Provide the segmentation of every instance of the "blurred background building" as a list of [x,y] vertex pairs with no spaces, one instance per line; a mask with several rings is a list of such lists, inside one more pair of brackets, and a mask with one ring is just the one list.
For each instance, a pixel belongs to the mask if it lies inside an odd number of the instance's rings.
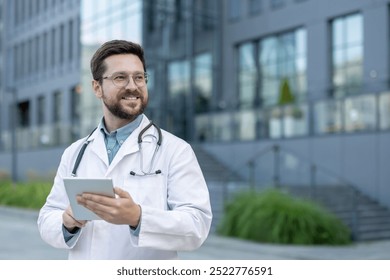
[[[213,177],[213,181],[232,181],[229,174],[235,174],[234,180],[257,186],[283,185],[304,186],[345,185],[363,193],[383,206],[390,207],[390,133],[390,70],[389,66],[390,0],[173,0],[117,1],[39,0],[2,0],[0,24],[1,81],[0,88],[0,168],[21,179],[30,173],[45,174],[56,170],[62,150],[74,140],[87,134],[100,121],[100,106],[90,88],[89,60],[96,48],[106,40],[118,38],[140,42],[145,47],[147,68],[151,78],[149,84],[150,103],[147,114],[163,128],[187,140],[195,147],[201,161],[210,161],[210,156],[228,171]],[[228,188],[237,188],[237,184],[226,184]]]

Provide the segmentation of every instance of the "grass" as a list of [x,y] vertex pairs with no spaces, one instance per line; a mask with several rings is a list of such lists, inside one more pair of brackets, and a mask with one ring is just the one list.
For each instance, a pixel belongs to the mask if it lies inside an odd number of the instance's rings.
[[218,227],[217,232],[222,235],[236,237],[249,240],[268,243],[290,244],[313,245],[336,245],[349,244],[351,241],[349,229],[335,216],[312,202],[294,198],[275,189],[271,189],[263,192],[256,192],[252,191],[241,193],[230,203],[226,206],[225,215]]
[[40,209],[44,204],[52,186],[52,182],[43,182],[37,181],[18,183],[14,184],[10,181],[6,180],[0,180],[0,205],[12,206],[16,207],[32,209]]

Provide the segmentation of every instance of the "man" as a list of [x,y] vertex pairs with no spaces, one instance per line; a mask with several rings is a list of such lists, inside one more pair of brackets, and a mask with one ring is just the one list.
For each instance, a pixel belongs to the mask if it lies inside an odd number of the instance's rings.
[[[38,216],[38,226],[42,239],[54,247],[68,249],[70,259],[176,259],[178,250],[193,250],[201,246],[209,232],[212,216],[207,186],[192,148],[184,141],[165,131],[160,131],[153,125],[147,128],[150,122],[143,113],[148,103],[147,76],[143,49],[138,44],[121,40],[114,40],[105,43],[99,48],[91,59],[92,87],[97,98],[101,99],[103,110],[103,118],[95,131],[89,136],[74,143],[66,149],[63,155],[55,178],[53,187]],[[87,139],[88,144],[75,172],[79,178],[97,178],[105,177],[113,179],[116,199],[86,192],[77,198],[78,203],[90,209],[103,220],[82,221],[74,219],[65,190],[63,179],[70,176],[73,171],[77,156]],[[138,146],[138,138],[141,133],[142,143]],[[162,141],[159,147],[158,140]]]

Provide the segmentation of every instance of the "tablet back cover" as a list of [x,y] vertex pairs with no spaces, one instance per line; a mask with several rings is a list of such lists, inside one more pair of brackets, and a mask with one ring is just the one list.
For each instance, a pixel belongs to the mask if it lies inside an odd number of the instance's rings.
[[73,217],[77,220],[101,220],[101,218],[91,211],[83,206],[77,203],[76,196],[85,192],[95,193],[106,196],[115,197],[113,187],[113,183],[111,178],[85,178],[69,177],[64,179],[64,183],[67,194],[69,199],[73,214]]

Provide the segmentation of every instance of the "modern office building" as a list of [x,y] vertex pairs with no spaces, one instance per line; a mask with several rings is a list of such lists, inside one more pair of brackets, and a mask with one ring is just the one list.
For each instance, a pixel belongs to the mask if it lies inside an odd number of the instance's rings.
[[36,176],[52,176],[58,166],[61,154],[66,146],[79,137],[85,135],[99,123],[101,108],[92,91],[89,64],[92,53],[106,40],[117,38],[140,41],[140,1],[119,1],[99,0],[99,4],[92,0],[3,0],[1,8],[3,22],[1,47],[0,120],[0,171],[13,175],[14,179],[24,179]]
[[70,142],[77,134],[76,128],[80,118],[77,100],[80,76],[80,55],[81,51],[79,41],[80,10],[78,1],[40,1],[36,0],[28,1],[21,0],[13,1],[4,0],[2,12],[4,24],[2,46],[2,69],[1,84],[2,100],[0,110],[0,133],[1,137],[0,168],[13,173],[14,178],[23,177],[28,173],[32,175],[39,174],[41,165],[46,172],[54,172],[58,163],[58,157],[61,153],[62,147]]
[[62,151],[73,140],[88,133],[99,121],[100,106],[90,89],[89,60],[92,53],[103,41],[116,38],[141,41],[132,28],[142,15],[143,24],[142,43],[146,49],[150,99],[148,115],[163,128],[172,132],[209,152],[232,170],[250,178],[255,184],[330,184],[336,181],[345,181],[390,208],[390,173],[386,170],[390,163],[390,112],[389,69],[390,0],[151,0],[139,2],[122,0],[112,1],[70,0],[3,0],[1,7],[3,25],[1,41],[0,126],[0,169],[10,173],[17,169],[16,176],[21,178],[55,171]]
[[390,208],[390,173],[386,171],[390,163],[390,113],[389,68],[390,0],[284,0],[158,1],[145,1],[143,23],[143,43],[149,59],[149,69],[154,75],[153,97],[160,100],[155,118],[161,126],[192,142],[197,143],[234,171],[250,178],[252,183],[264,185],[289,183],[298,185],[347,183]]

